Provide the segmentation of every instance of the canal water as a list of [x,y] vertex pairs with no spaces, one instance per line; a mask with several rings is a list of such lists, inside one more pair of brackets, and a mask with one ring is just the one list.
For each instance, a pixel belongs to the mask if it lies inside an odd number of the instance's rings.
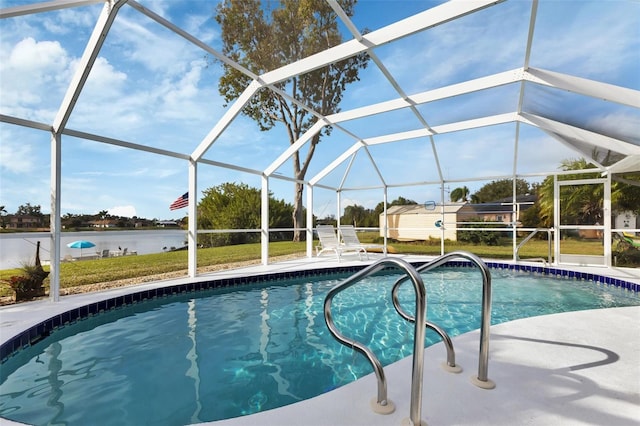
[[[66,256],[77,257],[83,257],[94,256],[104,250],[117,251],[127,248],[128,253],[135,252],[142,254],[157,253],[183,247],[187,238],[187,232],[183,230],[161,230],[143,231],[139,230],[125,231],[97,231],[65,232],[61,234],[62,241],[61,246],[61,259]],[[36,245],[37,241],[41,242],[40,257],[44,264],[50,260],[50,234],[46,232],[28,232],[26,233],[6,233],[0,234],[0,269],[7,269],[16,268],[27,262],[33,263],[35,256]],[[96,246],[84,249],[75,249],[67,247],[67,244],[78,240],[88,240]]]

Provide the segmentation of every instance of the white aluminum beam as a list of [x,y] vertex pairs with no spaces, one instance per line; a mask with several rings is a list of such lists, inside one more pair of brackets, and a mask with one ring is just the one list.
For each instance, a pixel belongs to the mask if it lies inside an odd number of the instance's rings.
[[362,35],[360,32],[350,19],[336,0],[326,0],[327,2],[341,20],[346,27],[356,40],[362,40]]
[[608,167],[607,170],[613,173],[640,172],[640,155],[633,155],[627,157]]
[[506,113],[483,117],[476,119],[469,120],[436,126],[432,129],[438,134],[443,134],[484,127],[509,123],[517,121],[518,115],[515,113]]
[[424,30],[461,17],[499,3],[504,0],[477,0],[472,2],[464,1],[451,1],[437,6],[372,32],[363,36],[362,41],[352,40],[313,55],[264,74],[260,77],[265,84],[270,85],[286,80],[296,75],[304,74],[327,65],[356,55],[368,49],[386,44]]
[[51,125],[43,123],[11,116],[3,115],[5,114],[0,114],[0,122],[3,122],[20,126],[35,129],[46,131],[51,131],[52,129]]
[[236,101],[226,112],[220,120],[216,124],[205,138],[200,143],[191,155],[192,159],[195,161],[199,161],[210,147],[231,123],[249,101],[254,94],[259,90],[260,84],[254,80],[244,91]]
[[614,138],[573,126],[555,121],[550,119],[530,114],[521,114],[521,121],[547,131],[573,139],[582,140],[596,146],[605,147],[621,154],[626,155],[635,156],[640,155],[640,146]]
[[[481,118],[435,126],[433,128],[434,134],[442,134],[477,128],[508,123],[517,121],[518,117],[516,113],[505,113]],[[363,142],[368,146],[418,138],[434,135],[427,129],[413,130],[363,139]]]
[[51,302],[58,302],[60,294],[60,271],[61,249],[61,199],[62,185],[61,172],[62,154],[61,135],[51,132],[50,162],[50,206],[51,210],[50,217],[50,242],[49,246],[50,254],[50,281],[49,298]]
[[269,177],[265,175],[262,175],[261,180],[261,264],[266,266],[269,262],[269,225],[270,221],[269,216]]
[[532,3],[531,11],[528,30],[527,41],[525,52],[524,63],[524,69],[528,69],[529,65],[535,27],[537,16],[538,4],[538,0],[533,0]]
[[356,159],[359,151],[359,149],[352,154],[346,169],[340,182],[338,186],[338,190],[341,190],[344,186],[344,184],[348,176],[352,166]]
[[10,18],[20,16],[58,10],[75,7],[95,4],[100,3],[104,3],[105,0],[57,0],[20,6],[11,7],[0,9],[0,19]]
[[315,188],[319,188],[331,191],[336,191],[339,189],[337,188],[329,185],[321,184],[318,183],[312,186]]
[[317,133],[327,124],[322,121],[318,121],[308,130],[296,141],[292,144],[274,161],[264,170],[264,174],[268,176],[272,175],[276,170],[280,167],[297,151],[305,144]]
[[187,235],[188,245],[188,258],[187,262],[188,266],[188,276],[194,279],[197,275],[197,240],[198,228],[197,199],[198,164],[196,161],[190,160],[189,159],[188,168],[188,191],[189,195],[188,202],[188,231]]
[[308,185],[306,189],[306,256],[309,258],[313,257],[313,230],[314,226],[313,219],[313,207],[314,209],[313,194],[314,188],[312,185]]
[[358,141],[339,156],[327,166],[312,178],[309,180],[309,184],[314,185],[323,178],[329,173],[361,148],[363,147],[362,142]]
[[137,2],[133,0],[128,0],[128,5],[132,7],[148,17],[169,29],[215,57],[222,62],[233,68],[234,68],[253,79],[257,80],[258,76],[246,68],[234,61],[230,59],[197,38],[172,23],[161,16],[141,5]]
[[189,159],[189,155],[176,152],[148,146],[120,140],[70,129],[65,129],[61,134],[81,139],[90,140],[101,143],[137,150],[170,157],[182,159]]
[[224,163],[212,160],[204,159],[199,160],[200,163],[222,168],[233,170],[249,174],[257,175],[261,176],[263,173],[257,170],[226,163]]
[[100,51],[103,44],[120,8],[127,0],[113,0],[105,3],[103,8],[82,56],[79,61],[77,68],[53,123],[53,130],[57,133],[64,129],[66,125]]
[[376,173],[382,184],[386,186],[386,182],[374,159],[373,158],[368,148],[365,145],[364,149]]
[[413,105],[418,105],[487,89],[517,82],[522,80],[524,75],[524,71],[521,67],[512,70],[455,84],[409,96],[405,99],[400,98],[346,111],[341,112],[327,116],[327,120],[333,123],[337,123],[409,107]]
[[339,193],[351,191],[358,191],[369,190],[384,189],[385,185],[381,184],[379,185],[375,185],[359,187],[349,188],[343,188],[338,190],[337,192]]
[[614,85],[591,80],[542,69],[530,68],[525,74],[525,79],[535,83],[557,88],[567,91],[629,106],[636,108],[640,108],[640,91]]
[[[262,87],[267,87],[280,96],[312,114],[320,120],[325,119],[322,115],[282,90],[272,86],[268,86],[263,82],[259,76],[238,63],[232,60],[189,33],[178,27],[169,21],[133,0],[128,0],[128,4],[143,14],[162,25],[213,56],[222,62],[246,75],[255,81]],[[338,125],[334,126],[344,132],[349,133]],[[208,147],[201,147],[200,150],[205,153]],[[212,139],[209,144],[209,147],[214,143],[216,139]],[[203,158],[201,156],[196,159]]]
[[408,131],[368,138],[364,139],[363,142],[368,146],[376,145],[381,144],[425,137],[433,135],[432,131],[428,129],[420,129]]

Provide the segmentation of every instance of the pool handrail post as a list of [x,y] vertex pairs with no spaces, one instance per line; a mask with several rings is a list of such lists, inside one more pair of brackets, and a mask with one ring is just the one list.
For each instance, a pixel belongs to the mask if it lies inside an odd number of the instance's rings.
[[[472,253],[463,251],[455,251],[441,256],[416,268],[417,273],[428,271],[444,264],[453,258],[466,258],[479,267],[482,275],[483,283],[482,305],[478,373],[477,377],[472,377],[472,383],[477,386],[484,389],[491,389],[495,388],[495,383],[488,378],[488,363],[490,336],[491,314],[491,274],[486,264],[477,256]],[[397,286],[406,279],[400,278],[394,286]]]
[[[324,307],[325,321],[331,333],[340,343],[353,348],[365,355],[373,367],[377,378],[378,389],[377,404],[383,407],[391,404],[391,409],[377,411],[386,414],[393,412],[393,403],[387,399],[387,387],[383,367],[373,352],[366,346],[341,334],[336,327],[331,312],[331,302],[336,294],[356,284],[359,280],[376,272],[388,265],[396,266],[407,274],[413,283],[416,296],[416,317],[426,319],[426,290],[421,277],[412,265],[402,259],[394,258],[383,258],[348,278],[330,290],[325,299]],[[410,410],[410,420],[413,425],[421,425],[421,411],[424,357],[424,345],[426,330],[424,326],[424,321],[415,321],[414,330],[414,341],[412,375]]]
[[[446,365],[446,370],[450,372],[457,373],[463,371],[460,367],[456,365],[455,356],[455,352],[452,341],[447,332],[436,324],[429,321],[425,320],[424,324],[426,328],[428,328],[436,332],[442,339],[445,346],[447,356]],[[415,322],[415,317],[404,311],[400,304],[398,293],[401,284],[405,281],[405,277],[400,277],[394,284],[392,288],[392,299],[393,305],[396,311],[401,317],[409,322]]]

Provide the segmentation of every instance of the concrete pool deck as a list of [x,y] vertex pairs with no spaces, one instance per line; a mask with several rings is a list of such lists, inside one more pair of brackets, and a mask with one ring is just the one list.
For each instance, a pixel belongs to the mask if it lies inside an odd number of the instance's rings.
[[[640,306],[575,312],[535,317],[492,326],[490,347],[489,378],[497,384],[494,390],[482,390],[470,384],[470,377],[477,374],[479,333],[475,331],[454,338],[457,362],[465,370],[460,374],[447,373],[440,366],[445,359],[445,349],[440,343],[425,350],[422,420],[431,425],[640,425]],[[385,368],[389,398],[396,404],[396,412],[385,416],[372,413],[369,402],[376,394],[376,380],[372,374],[355,382],[314,398],[284,407],[252,415],[205,424],[218,426],[357,425],[400,425],[409,415],[411,359],[406,358]],[[20,331],[53,315],[87,303],[139,290],[194,281],[184,278],[100,292],[63,297],[59,303],[43,301],[0,307],[1,341],[6,341]],[[336,266],[334,258],[306,258],[264,266],[257,266],[208,274],[197,279],[205,279]],[[593,268],[595,273],[618,277],[636,283],[640,283],[640,270]],[[363,263],[356,260],[345,260],[338,265],[345,266]],[[404,258],[410,261],[426,260],[422,257],[413,256]],[[1,418],[0,424],[15,424]]]
[[[470,377],[477,374],[479,333],[475,331],[453,338],[457,360],[464,370],[459,375],[446,372],[439,366],[446,358],[442,343],[426,348],[422,402],[422,418],[429,426],[444,425],[507,425],[596,425],[637,426],[640,422],[640,306],[556,314],[514,321],[491,327],[489,378],[497,384],[494,390],[483,390],[471,384]],[[376,394],[376,380],[373,374],[318,397],[271,411],[206,424],[220,426],[277,426],[400,425],[409,415],[411,361],[410,356],[385,368],[388,385],[388,396],[396,404],[396,411],[389,415],[377,415],[369,407],[370,401]]]

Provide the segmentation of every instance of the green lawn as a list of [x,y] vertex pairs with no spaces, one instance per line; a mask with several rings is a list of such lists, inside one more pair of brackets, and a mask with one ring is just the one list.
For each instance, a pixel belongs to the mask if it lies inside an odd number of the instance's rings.
[[[62,262],[60,269],[60,284],[62,288],[107,282],[130,278],[183,270],[187,269],[187,250],[132,256],[127,256],[71,262]],[[250,244],[201,249],[198,250],[198,267],[261,259],[260,243]],[[306,248],[305,243],[279,242],[270,244],[270,256],[278,256],[299,253],[304,254]],[[5,280],[22,272],[18,269],[0,270],[0,296],[12,295],[12,291]]]
[[[63,288],[114,281],[124,279],[177,271],[187,271],[187,251],[178,251],[134,256],[130,256],[62,263],[60,270],[60,281]],[[260,243],[202,249],[198,249],[198,267],[201,267],[260,259]],[[471,252],[483,258],[504,259],[512,259],[512,244],[506,240],[503,245],[497,246],[475,245],[446,241],[445,246],[445,253],[460,250]],[[440,242],[394,242],[389,244],[399,253],[409,254],[440,255]],[[561,243],[563,251],[576,254],[602,254],[602,243],[597,241],[574,241],[568,240]],[[270,244],[270,256],[277,256],[293,254],[305,254],[306,243],[277,242]],[[520,255],[521,259],[540,257],[547,258],[548,247],[546,241],[538,240],[531,240],[522,249]],[[5,281],[13,275],[20,275],[20,269],[0,270],[0,296],[12,295],[12,291]],[[378,236],[376,232],[358,234],[362,242],[373,242]]]

